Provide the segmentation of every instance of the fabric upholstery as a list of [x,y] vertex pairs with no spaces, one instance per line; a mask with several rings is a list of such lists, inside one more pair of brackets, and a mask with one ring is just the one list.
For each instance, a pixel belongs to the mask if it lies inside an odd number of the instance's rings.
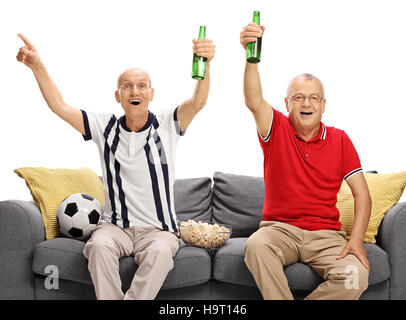
[[257,230],[262,219],[262,211],[264,199],[264,183],[263,178],[215,172],[213,178],[214,182],[213,193],[213,222],[228,225],[232,228],[232,232],[231,237],[247,237]]
[[32,263],[32,257],[33,247],[45,239],[42,219],[40,211],[33,201],[11,200],[0,202],[0,289],[0,299],[34,299],[34,293]]
[[175,209],[178,220],[185,221],[192,219],[196,221],[210,221],[212,214],[212,180],[209,177],[205,178],[177,179],[174,184],[174,191]]
[[405,248],[406,242],[406,202],[395,204],[384,217],[379,233],[380,237],[378,237],[380,247],[389,255],[389,261],[391,277],[391,281],[389,297],[391,299],[406,299],[406,275],[405,271],[406,261],[406,252]]

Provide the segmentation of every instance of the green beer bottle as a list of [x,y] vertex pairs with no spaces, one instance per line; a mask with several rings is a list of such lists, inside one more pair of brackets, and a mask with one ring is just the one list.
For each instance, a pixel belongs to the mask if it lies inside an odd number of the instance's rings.
[[[247,61],[250,63],[259,63],[261,59],[261,53],[262,37],[260,37],[254,42],[248,43],[246,52],[247,54]],[[260,25],[260,12],[258,11],[254,11],[253,18],[253,22],[257,24],[258,25]]]
[[[193,56],[192,74],[192,78],[198,80],[202,80],[205,78],[206,70],[206,64],[207,58],[198,56],[199,55],[195,54]],[[200,28],[198,40],[200,40],[206,37],[206,26],[200,26]]]

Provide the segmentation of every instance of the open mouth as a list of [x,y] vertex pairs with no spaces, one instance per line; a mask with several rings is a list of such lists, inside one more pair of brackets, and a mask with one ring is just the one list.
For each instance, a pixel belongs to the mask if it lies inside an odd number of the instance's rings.
[[130,103],[133,105],[138,105],[142,102],[139,100],[130,100]]
[[312,112],[301,112],[300,111],[301,115],[308,116],[312,115],[314,113]]

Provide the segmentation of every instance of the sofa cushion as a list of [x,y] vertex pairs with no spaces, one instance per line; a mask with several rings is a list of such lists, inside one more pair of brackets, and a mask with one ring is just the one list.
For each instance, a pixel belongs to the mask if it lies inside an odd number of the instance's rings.
[[213,222],[228,225],[232,227],[232,233],[231,237],[247,237],[257,230],[262,219],[262,211],[264,199],[264,183],[263,178],[215,172],[213,178],[214,182],[213,189]]
[[193,219],[197,221],[210,221],[212,214],[212,179],[207,177],[208,178],[176,179],[174,185],[174,195],[176,215],[179,220],[184,220]]
[[[224,246],[218,249],[214,255],[213,264],[213,278],[217,280],[229,283],[250,286],[256,286],[256,283],[244,262],[244,251],[247,238],[233,238],[228,240]],[[308,266],[301,263],[296,263],[283,268],[291,290],[313,290],[323,281],[321,277]],[[365,247],[368,253],[368,258],[370,262],[370,266],[369,285],[377,284],[388,279],[390,275],[388,256],[381,248],[374,244],[366,243]]]
[[[84,242],[72,239],[64,238],[55,238],[43,242],[37,245],[34,251],[33,263],[32,268],[34,273],[47,276],[50,274],[45,271],[48,266],[52,265],[57,267],[59,278],[86,284],[93,284],[88,269],[88,261],[83,254]],[[188,247],[181,241],[180,248],[175,257],[174,262],[174,267],[169,273],[162,287],[164,289],[174,288],[188,286],[207,282],[211,276],[211,260],[207,250],[194,247]],[[119,270],[124,290],[129,289],[133,276],[137,269],[135,262],[133,257],[126,257],[120,260]]]

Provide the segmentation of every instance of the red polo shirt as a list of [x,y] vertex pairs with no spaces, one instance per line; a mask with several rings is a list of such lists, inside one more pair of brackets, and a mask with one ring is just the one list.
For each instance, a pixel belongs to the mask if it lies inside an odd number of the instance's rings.
[[327,127],[321,121],[320,130],[316,137],[308,141],[304,141],[295,130],[287,117],[273,108],[274,115],[268,135],[265,139],[258,133],[259,140],[264,153],[264,166],[265,198],[263,210],[263,217],[266,222],[271,220],[284,222],[306,230],[340,230],[339,212],[336,206],[338,192],[341,186],[343,179],[347,179],[362,170],[359,157],[352,142],[344,131],[333,127]]

